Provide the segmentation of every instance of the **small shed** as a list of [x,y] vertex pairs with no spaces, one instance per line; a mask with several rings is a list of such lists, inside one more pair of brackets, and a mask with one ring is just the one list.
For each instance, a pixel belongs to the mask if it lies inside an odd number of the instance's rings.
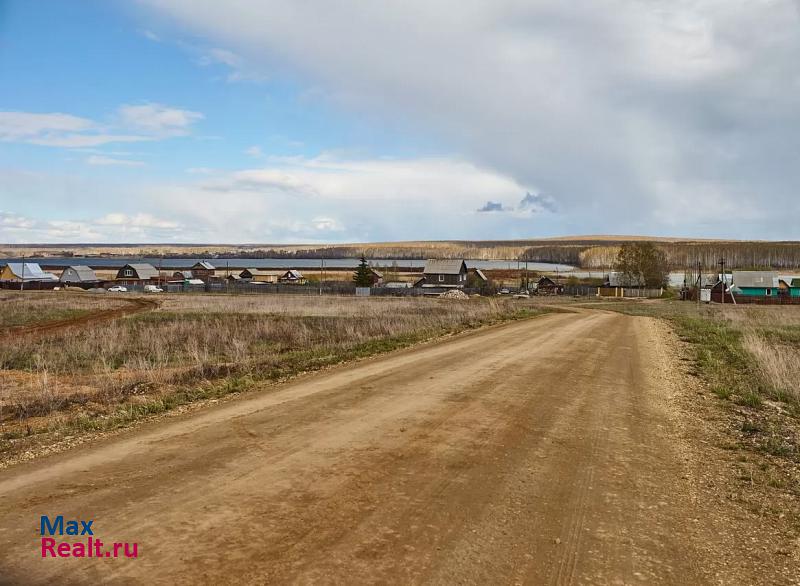
[[83,265],[75,265],[64,268],[60,277],[60,281],[63,283],[79,285],[94,286],[98,284],[100,280],[97,276],[95,272],[91,267]]
[[181,271],[176,271],[172,274],[173,279],[177,279],[188,280],[193,278],[193,274],[191,270],[183,270]]
[[467,277],[467,269],[466,262],[462,259],[454,260],[428,259],[425,264],[424,271],[424,280],[421,286],[428,287],[462,288],[466,285]]

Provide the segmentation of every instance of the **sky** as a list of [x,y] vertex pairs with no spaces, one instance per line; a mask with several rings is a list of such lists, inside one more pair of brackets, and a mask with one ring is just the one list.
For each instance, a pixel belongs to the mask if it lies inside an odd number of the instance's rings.
[[0,243],[296,243],[466,239],[519,239],[567,235],[612,234],[744,239],[799,239],[800,231],[800,0],[409,0],[364,2],[357,0],[109,0],[0,0]]

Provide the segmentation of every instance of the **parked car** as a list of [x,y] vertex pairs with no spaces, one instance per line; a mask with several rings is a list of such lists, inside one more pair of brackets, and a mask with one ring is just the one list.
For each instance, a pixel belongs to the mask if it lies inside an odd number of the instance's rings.
[[123,286],[113,286],[109,288],[108,289],[109,292],[127,292],[127,288]]
[[157,286],[153,285],[145,285],[144,288],[144,292],[147,293],[159,293],[163,292],[163,289]]
[[505,288],[501,288],[503,289],[500,289],[499,294],[503,295],[507,295],[510,293],[509,289]]

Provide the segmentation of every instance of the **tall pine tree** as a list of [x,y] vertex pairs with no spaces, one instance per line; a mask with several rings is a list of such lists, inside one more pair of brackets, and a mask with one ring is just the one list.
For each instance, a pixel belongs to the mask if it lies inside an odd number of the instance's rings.
[[370,287],[372,284],[372,276],[370,268],[363,254],[360,259],[360,262],[354,274],[353,280],[357,287]]

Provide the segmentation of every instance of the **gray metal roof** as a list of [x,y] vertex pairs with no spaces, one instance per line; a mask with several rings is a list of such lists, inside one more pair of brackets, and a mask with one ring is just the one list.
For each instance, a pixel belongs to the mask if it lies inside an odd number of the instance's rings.
[[82,282],[94,282],[99,280],[94,270],[88,266],[82,265],[74,265],[66,268],[62,273],[61,279],[63,280],[66,272],[71,269],[76,273],[79,281]]
[[53,273],[43,271],[38,263],[15,263],[14,262],[6,264],[14,276],[19,279],[24,278],[25,281],[48,281],[59,280]]
[[743,288],[771,288],[778,287],[778,276],[777,272],[771,271],[733,271],[733,283],[735,287]]
[[149,263],[131,263],[124,266],[120,270],[124,269],[125,267],[129,267],[133,269],[136,273],[139,279],[150,279],[159,277],[159,271]]
[[445,274],[458,275],[462,270],[462,265],[466,271],[465,261],[462,259],[448,260],[450,259],[428,259],[425,264],[424,273],[427,274]]

